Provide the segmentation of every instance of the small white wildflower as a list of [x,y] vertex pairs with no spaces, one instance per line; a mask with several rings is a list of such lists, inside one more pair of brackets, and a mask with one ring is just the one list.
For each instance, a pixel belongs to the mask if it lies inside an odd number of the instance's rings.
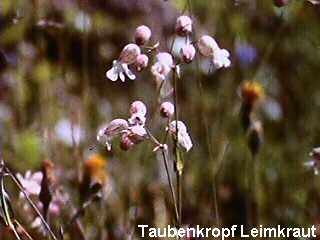
[[[23,177],[19,172],[16,176],[19,181],[23,187],[25,191],[28,195],[34,195],[38,196],[40,193],[41,189],[41,185],[42,177],[43,177],[42,172],[39,172],[31,173],[31,171],[27,171]],[[20,198],[24,198],[24,194],[22,193],[20,193]]]
[[185,16],[179,16],[177,19],[175,29],[177,34],[183,36],[191,33],[192,31],[192,22],[191,17],[183,15]]
[[122,63],[114,59],[112,68],[106,72],[106,76],[109,80],[113,81],[117,81],[120,77],[120,81],[125,82],[125,78],[126,76],[130,79],[134,81],[136,77],[128,67],[128,65],[124,63]]
[[134,36],[135,42],[135,43],[139,45],[143,45],[149,41],[151,37],[152,34],[150,28],[148,26],[142,25],[136,28]]
[[97,141],[105,145],[106,145],[108,151],[112,150],[111,149],[111,145],[110,141],[116,136],[120,135],[121,134],[129,128],[128,123],[126,120],[122,119],[114,119],[108,124],[100,129],[99,130],[97,136]]
[[[173,121],[169,124],[168,129],[169,133],[173,135],[173,136],[177,141],[178,145],[184,149],[188,152],[192,148],[193,144],[190,135],[188,134],[186,125],[181,121]],[[178,134],[177,132],[178,129]]]
[[134,114],[138,114],[138,113],[144,116],[147,114],[147,108],[145,104],[141,101],[137,100],[137,101],[132,102],[130,106],[130,110],[129,110],[131,115]]
[[156,57],[156,63],[151,67],[151,71],[154,76],[155,76],[157,80],[161,80],[162,81],[166,79],[170,72],[173,66],[173,60],[172,55],[166,52],[160,52],[162,53],[158,53]]
[[218,69],[224,67],[226,68],[230,66],[231,64],[231,62],[229,58],[230,54],[229,53],[226,49],[216,49],[215,51],[214,49],[212,61],[216,69]]
[[141,51],[139,47],[135,44],[130,43],[132,44],[127,44],[123,49],[120,55],[118,60],[114,60],[112,68],[106,72],[106,77],[112,81],[116,81],[120,78],[121,81],[124,82],[127,75],[127,77],[132,80],[135,80],[136,77],[129,68],[128,65],[135,63],[135,62],[137,58],[141,53]]
[[212,57],[214,52],[214,51],[219,49],[219,47],[216,41],[211,36],[205,35],[198,40],[197,44],[199,51],[203,56],[208,57]]

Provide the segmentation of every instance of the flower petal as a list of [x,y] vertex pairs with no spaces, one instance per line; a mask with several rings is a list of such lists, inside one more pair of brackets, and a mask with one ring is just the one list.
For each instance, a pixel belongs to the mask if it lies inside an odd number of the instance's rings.
[[118,73],[116,68],[115,66],[113,67],[109,70],[106,72],[106,76],[109,80],[113,81],[117,81],[118,79]]

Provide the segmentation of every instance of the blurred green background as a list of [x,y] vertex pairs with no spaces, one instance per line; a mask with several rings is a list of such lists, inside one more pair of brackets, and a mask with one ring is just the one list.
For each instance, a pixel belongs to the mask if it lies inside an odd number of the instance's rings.
[[[83,161],[93,152],[100,152],[107,161],[107,173],[111,190],[105,200],[91,207],[82,219],[89,239],[128,239],[128,230],[134,239],[139,239],[139,230],[131,232],[139,222],[159,227],[171,223],[174,216],[169,190],[163,170],[162,162],[157,160],[151,144],[143,143],[128,152],[123,152],[115,143],[112,153],[107,153],[96,142],[97,128],[114,118],[127,118],[129,106],[132,101],[139,99],[148,104],[148,117],[155,116],[149,126],[159,138],[164,135],[164,122],[157,117],[157,88],[149,69],[137,74],[136,81],[112,82],[106,79],[105,74],[125,44],[132,42],[135,28],[142,24],[148,25],[153,33],[152,42],[160,41],[160,50],[167,51],[174,36],[175,19],[182,14],[190,14],[194,23],[193,39],[197,39],[203,34],[214,36],[220,46],[230,51],[232,64],[231,68],[207,72],[205,64],[198,53],[194,63],[182,66],[182,76],[178,84],[179,115],[187,123],[194,145],[192,151],[185,155],[186,164],[183,180],[183,206],[182,223],[187,224],[199,224],[203,226],[229,226],[233,224],[247,224],[258,214],[247,210],[252,208],[259,213],[259,223],[269,226],[305,227],[320,223],[319,215],[320,191],[317,178],[310,169],[303,168],[303,163],[309,160],[308,152],[320,142],[320,84],[318,75],[320,59],[320,7],[306,1],[291,0],[287,6],[280,8],[274,6],[273,1],[245,0],[212,1],[208,0],[167,0],[53,0],[49,1],[1,0],[0,5],[0,121],[1,151],[6,162],[15,172],[38,171],[42,160],[50,159],[57,164],[59,181],[73,196],[73,201],[77,202],[76,164]],[[246,80],[254,80],[264,85],[266,97],[259,108],[258,115],[264,126],[263,146],[254,161],[248,149],[246,136],[241,127],[239,112],[241,101],[237,91],[240,83]],[[70,121],[79,127],[79,146],[75,146],[70,139]],[[260,180],[258,188],[254,186],[253,175],[258,175]],[[24,213],[15,208],[15,212],[23,218]],[[17,196],[17,192],[13,189],[11,194],[14,200]],[[43,239],[35,233],[35,239]],[[10,238],[3,233],[2,239]],[[27,220],[24,225],[29,229]]]

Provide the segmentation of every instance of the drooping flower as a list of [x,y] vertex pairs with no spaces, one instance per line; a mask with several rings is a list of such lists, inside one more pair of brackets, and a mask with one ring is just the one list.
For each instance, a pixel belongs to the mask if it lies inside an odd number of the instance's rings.
[[191,44],[186,44],[181,48],[180,52],[182,59],[185,63],[191,63],[195,56],[196,52],[196,51],[195,47]]
[[144,25],[141,25],[136,28],[134,36],[135,42],[138,45],[144,45],[146,43],[150,40],[152,34],[150,29],[149,27]]
[[131,126],[134,125],[144,125],[146,120],[147,109],[145,104],[141,101],[134,101],[130,106],[130,110],[129,110],[131,115],[128,121]]
[[318,148],[313,148],[309,155],[311,158],[312,159],[304,163],[304,167],[305,166],[312,169],[313,170],[315,175],[317,175],[319,174],[320,160],[320,147],[316,147]]
[[177,142],[179,146],[188,152],[192,147],[193,146],[191,138],[187,130],[187,128],[185,124],[181,121],[177,121],[175,120],[171,122],[170,122],[168,127],[167,129]]
[[215,51],[214,49],[212,61],[216,69],[218,69],[224,67],[226,68],[230,66],[231,64],[231,62],[229,58],[230,54],[229,53],[226,49],[216,49]]
[[170,102],[163,102],[160,107],[160,115],[165,118],[169,118],[173,116],[174,112],[174,105]]
[[137,58],[135,64],[136,67],[138,71],[140,71],[148,66],[149,60],[148,56],[144,54],[140,54]]
[[151,67],[151,71],[152,73],[156,78],[158,80],[162,81],[166,79],[170,72],[173,66],[173,60],[172,55],[166,52],[160,52],[162,53],[158,53],[156,57],[156,63]]
[[136,62],[137,57],[141,54],[141,51],[138,45],[131,43],[125,46],[121,52],[119,57],[118,60],[114,60],[112,68],[106,72],[106,77],[112,81],[116,81],[120,78],[121,81],[124,82],[126,77],[126,75],[129,79],[133,80],[136,78],[135,76],[129,68],[128,65],[130,65]]
[[137,101],[132,102],[130,106],[130,109],[129,110],[131,115],[136,114],[140,114],[144,116],[147,114],[147,108],[145,104],[141,101],[137,100]]
[[182,15],[184,16],[179,16],[176,21],[176,24],[175,29],[177,34],[181,36],[184,36],[191,33],[192,31],[192,21],[190,17],[188,16]]
[[208,57],[212,57],[214,52],[214,51],[219,49],[219,47],[217,43],[213,37],[207,35],[203,35],[198,41],[197,44],[199,51],[203,56]]
[[97,136],[97,141],[105,145],[106,145],[108,151],[112,150],[111,149],[111,143],[110,143],[113,138],[120,135],[121,134],[126,130],[127,130],[129,126],[127,121],[123,119],[115,119],[113,120],[105,126],[100,129],[99,130]]

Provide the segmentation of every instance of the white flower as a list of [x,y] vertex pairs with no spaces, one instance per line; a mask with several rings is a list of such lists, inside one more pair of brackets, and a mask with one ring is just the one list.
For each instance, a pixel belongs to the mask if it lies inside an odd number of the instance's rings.
[[128,65],[135,63],[137,58],[141,53],[140,47],[135,44],[131,43],[125,46],[121,52],[118,60],[114,60],[112,68],[106,72],[106,77],[112,81],[117,81],[119,77],[121,81],[124,83],[126,75],[130,80],[135,80],[136,77],[129,68]]
[[185,63],[191,63],[195,56],[196,52],[196,51],[193,45],[191,44],[186,44],[180,49],[180,53],[182,58]]
[[144,25],[141,25],[136,28],[134,36],[135,40],[135,42],[139,45],[143,45],[150,40],[151,36],[151,31],[149,27]]
[[123,49],[120,54],[119,61],[122,63],[128,64],[129,65],[135,63],[136,59],[141,53],[141,51],[138,45],[131,43],[129,44],[127,44]]
[[105,145],[106,145],[108,151],[112,150],[111,149],[111,144],[110,142],[114,137],[119,135],[126,131],[128,128],[128,123],[126,120],[122,119],[114,119],[108,124],[100,129],[99,130],[97,136],[97,141]]
[[[41,182],[43,177],[42,172],[36,172],[32,174],[30,170],[25,173],[25,177],[18,173],[17,176],[16,174],[18,180],[19,180],[25,191],[28,195],[34,195],[38,196],[40,194],[41,188]],[[24,198],[24,197],[23,193],[20,193],[20,198]]]
[[156,61],[169,66],[172,67],[173,65],[173,58],[171,54],[166,52],[161,52],[157,54],[156,57]]
[[[181,121],[172,121],[169,125],[167,131],[168,129],[169,133],[173,135],[173,136],[177,141],[178,145],[184,149],[188,152],[192,148],[193,144],[191,138],[188,133],[186,125]],[[177,132],[178,129],[178,134]]]
[[216,68],[218,69],[224,67],[226,68],[230,66],[231,64],[231,62],[229,58],[230,54],[229,53],[226,49],[216,49],[215,51],[214,49],[212,61],[215,67]]
[[125,82],[126,75],[129,79],[134,80],[136,79],[136,77],[128,67],[129,66],[125,63],[122,63],[114,59],[112,68],[106,72],[106,76],[109,80],[113,81],[117,81],[120,77],[120,81]]
[[169,118],[173,116],[174,112],[175,109],[173,104],[170,102],[163,102],[160,107],[160,112],[161,116],[165,118]]
[[141,101],[137,100],[137,101],[132,102],[130,106],[130,110],[129,110],[131,115],[134,114],[140,114],[144,116],[145,116],[147,112],[147,108],[145,104]]
[[199,51],[203,56],[208,57],[212,57],[214,52],[214,51],[219,49],[219,47],[217,43],[211,36],[205,35],[198,40],[197,44]]
[[171,55],[169,53],[165,52],[160,52],[162,53],[158,53],[156,57],[156,63],[151,67],[151,71],[154,76],[155,76],[157,80],[161,80],[162,81],[166,79],[171,70],[173,66],[173,59]]
[[140,54],[137,58],[135,63],[135,67],[136,66],[138,71],[140,71],[148,66],[149,59],[147,55],[143,54]]
[[180,16],[177,18],[176,25],[175,30],[176,28],[176,33],[183,36],[192,32],[192,22],[191,17],[183,15],[185,16]]

